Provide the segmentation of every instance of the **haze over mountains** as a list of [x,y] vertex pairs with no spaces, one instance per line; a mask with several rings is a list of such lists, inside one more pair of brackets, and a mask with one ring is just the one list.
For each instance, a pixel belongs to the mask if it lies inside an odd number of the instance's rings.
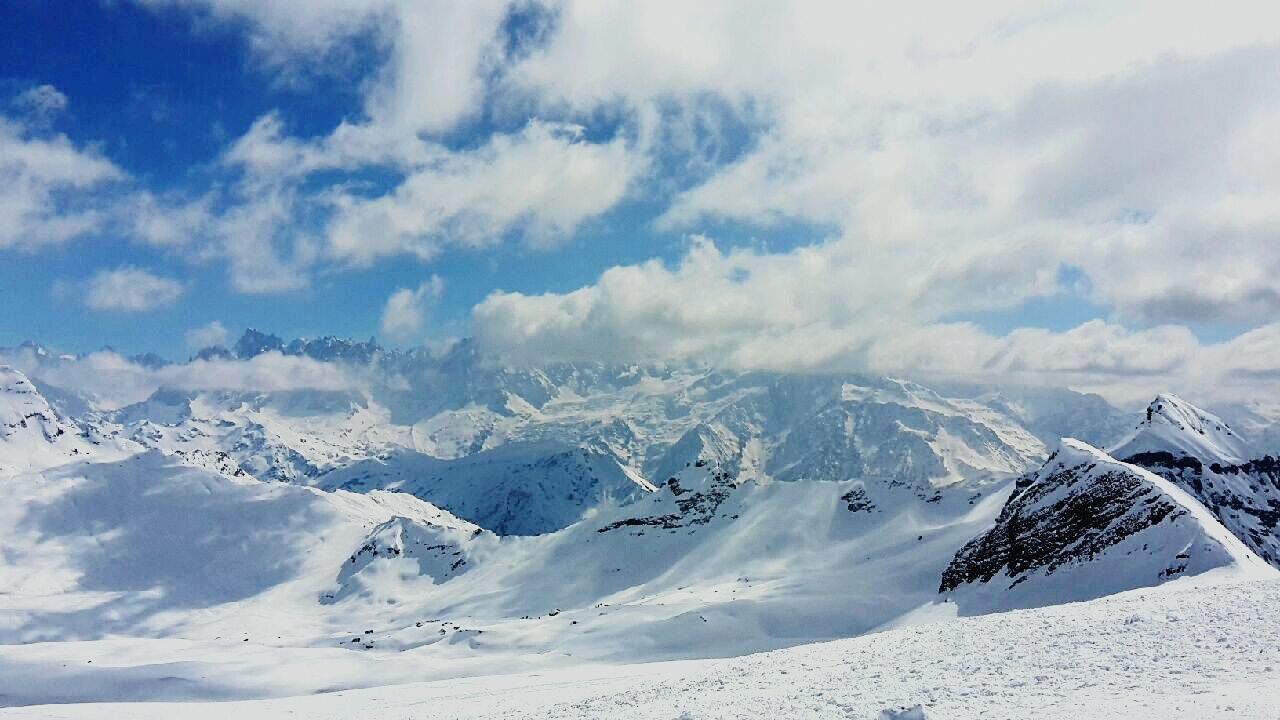
[[[1,696],[7,705],[101,700],[257,698],[570,665],[734,656],[954,617],[1088,600],[1182,580],[1269,582],[1280,567],[1280,470],[1273,429],[1254,411],[1245,430],[1171,395],[1161,395],[1142,413],[1123,412],[1096,396],[1051,389],[930,387],[893,377],[725,372],[706,368],[575,364],[509,368],[482,356],[466,341],[441,352],[385,350],[373,342],[291,341],[249,330],[234,347],[204,349],[178,374],[153,358],[154,379],[182,378],[131,404],[105,402],[66,370],[81,361],[32,345],[0,352],[16,364],[0,369],[0,468],[7,500],[0,517],[0,640]],[[191,373],[305,357],[314,387],[249,388],[190,383]],[[73,682],[51,686],[27,682],[42,666],[81,664]],[[282,679],[265,668],[305,661],[309,671]],[[103,665],[100,652],[135,661]],[[245,658],[229,642],[259,648]]]

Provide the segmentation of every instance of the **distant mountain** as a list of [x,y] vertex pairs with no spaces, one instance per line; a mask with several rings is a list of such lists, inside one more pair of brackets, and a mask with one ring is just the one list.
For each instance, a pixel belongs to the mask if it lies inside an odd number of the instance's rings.
[[427,499],[452,513],[502,535],[536,535],[552,532],[577,522],[587,510],[603,503],[627,503],[656,489],[603,446],[564,447],[535,444],[512,443],[455,459],[439,459],[409,450],[351,463],[320,475],[313,480],[316,487],[363,492],[374,489],[396,490]]
[[1247,442],[1222,419],[1171,394],[1160,394],[1146,408],[1145,418],[1139,422],[1136,428],[1112,447],[1109,452],[1116,457],[1128,458],[1150,453],[1169,453],[1182,457],[1194,457],[1206,462],[1226,464],[1238,464],[1250,458],[1253,453]]

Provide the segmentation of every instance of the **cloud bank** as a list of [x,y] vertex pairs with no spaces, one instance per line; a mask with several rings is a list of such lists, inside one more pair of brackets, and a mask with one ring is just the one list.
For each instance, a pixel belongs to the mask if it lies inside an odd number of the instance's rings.
[[[553,293],[495,291],[471,312],[475,331],[488,348],[521,359],[692,360],[742,367],[1022,374],[1099,384],[1151,377],[1168,381],[1262,382],[1280,367],[1270,320],[1280,309],[1280,146],[1273,137],[1280,115],[1280,12],[1272,2],[1230,2],[1208,15],[1204,4],[1188,1],[904,3],[565,0],[461,3],[366,0],[139,0],[148,7],[182,7],[200,22],[228,23],[249,37],[257,70],[282,81],[297,80],[318,57],[335,60],[372,37],[382,60],[362,84],[360,108],[327,133],[297,136],[279,111],[266,114],[224,148],[207,194],[181,196],[138,187],[110,161],[27,120],[0,120],[0,249],[58,244],[113,224],[137,242],[187,258],[225,262],[231,287],[243,293],[285,293],[309,286],[314,277],[403,258],[428,264],[446,252],[477,252],[513,241],[533,248],[563,245],[590,222],[625,222],[610,214],[630,199],[657,205],[650,231],[694,238],[682,258],[617,265],[576,291]],[[980,320],[1039,300],[1102,308],[1094,321],[997,333]],[[720,227],[775,228],[791,223],[828,229],[822,241],[779,251],[715,241]],[[406,336],[419,332],[431,287],[397,289],[382,314],[383,331]],[[43,112],[60,112],[67,99],[51,86],[20,102]],[[1236,338],[1206,343],[1192,331],[1206,325],[1235,328]]]

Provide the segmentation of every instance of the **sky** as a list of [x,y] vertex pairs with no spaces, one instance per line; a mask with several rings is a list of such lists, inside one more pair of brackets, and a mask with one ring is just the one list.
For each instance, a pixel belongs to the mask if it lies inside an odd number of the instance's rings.
[[876,371],[1026,379],[1091,388],[1217,386],[1253,391],[1280,379],[1280,73],[1280,11],[1265,2],[922,2],[586,1],[198,0],[0,0],[0,346],[31,339],[69,351],[157,352],[177,360],[253,326],[287,337],[336,334],[404,347],[470,336],[515,363],[555,360],[694,361],[739,368]]

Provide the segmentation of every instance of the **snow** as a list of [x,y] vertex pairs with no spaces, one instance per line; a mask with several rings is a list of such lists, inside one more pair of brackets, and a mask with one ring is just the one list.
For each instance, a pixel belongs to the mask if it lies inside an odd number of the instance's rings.
[[1180,487],[1162,477],[1137,466],[1118,461],[1102,451],[1079,441],[1068,439],[1063,442],[1063,448],[1070,448],[1093,462],[1131,470],[1173,499],[1192,516],[1205,534],[1221,546],[1230,558],[1230,565],[1244,573],[1264,576],[1272,574],[1271,568],[1224,527],[1203,504]]
[[[28,706],[0,710],[0,716],[30,720],[56,718],[272,718],[276,717],[408,719],[421,717],[543,719],[619,717],[667,720],[674,718],[878,718],[883,711],[919,707],[926,717],[954,720],[995,717],[1130,719],[1135,717],[1272,719],[1280,715],[1280,662],[1274,654],[1274,638],[1280,635],[1280,584],[1275,581],[1223,582],[1201,577],[1091,601],[903,628],[856,638],[728,659],[655,663],[578,665],[511,675],[489,675],[430,682],[399,682],[366,689],[239,702],[182,702],[191,685],[217,684],[223,701],[250,694],[263,685],[298,688],[301,662],[318,683],[341,673],[385,674],[414,659],[401,654],[391,663],[337,665],[320,650],[302,652],[234,642],[199,650],[188,647],[136,648],[173,641],[107,641],[93,645],[9,647],[0,652],[0,691],[11,706],[39,699],[83,700],[132,694],[166,702]],[[166,661],[180,653],[193,660],[176,664]]]

